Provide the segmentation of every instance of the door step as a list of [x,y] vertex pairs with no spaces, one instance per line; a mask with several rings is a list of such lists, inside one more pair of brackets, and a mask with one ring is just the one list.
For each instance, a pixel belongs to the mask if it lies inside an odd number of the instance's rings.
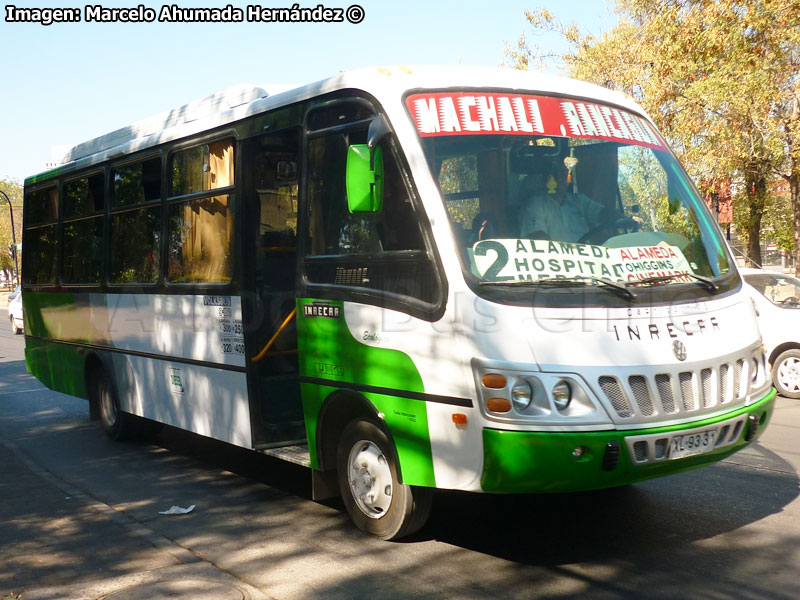
[[311,467],[310,455],[307,443],[301,444],[259,449],[259,451],[267,455],[275,457],[296,464],[307,467]]

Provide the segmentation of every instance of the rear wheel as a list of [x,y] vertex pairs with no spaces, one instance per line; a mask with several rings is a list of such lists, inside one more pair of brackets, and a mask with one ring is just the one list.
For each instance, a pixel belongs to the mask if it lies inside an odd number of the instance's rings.
[[425,524],[430,513],[433,489],[400,484],[394,449],[386,434],[374,423],[364,420],[358,420],[349,424],[345,429],[340,440],[337,453],[337,468],[340,491],[347,510],[352,519],[361,530],[384,540],[398,539],[416,532]]
[[800,349],[789,349],[780,354],[775,361],[773,365],[772,374],[774,384],[780,394],[789,398],[800,398]]
[[92,400],[95,404],[102,428],[111,440],[122,441],[136,436],[138,429],[138,421],[135,416],[120,410],[117,395],[110,377],[104,369],[100,368],[95,371],[92,377]]

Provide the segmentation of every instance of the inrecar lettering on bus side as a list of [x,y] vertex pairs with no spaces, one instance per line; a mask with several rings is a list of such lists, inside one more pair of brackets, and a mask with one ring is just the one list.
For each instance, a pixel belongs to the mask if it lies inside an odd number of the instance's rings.
[[339,319],[340,315],[341,307],[329,303],[319,302],[314,302],[311,304],[304,306],[304,316],[310,318],[317,318],[319,317],[324,318]]

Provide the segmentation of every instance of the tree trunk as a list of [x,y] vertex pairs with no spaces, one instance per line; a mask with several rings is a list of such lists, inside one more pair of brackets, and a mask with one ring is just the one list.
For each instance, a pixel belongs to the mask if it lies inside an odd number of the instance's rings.
[[749,216],[747,230],[748,243],[747,250],[747,257],[754,267],[762,268],[762,262],[760,240],[761,225],[765,207],[766,185],[766,179],[760,176],[759,179],[750,184],[750,189],[748,190],[750,215]]

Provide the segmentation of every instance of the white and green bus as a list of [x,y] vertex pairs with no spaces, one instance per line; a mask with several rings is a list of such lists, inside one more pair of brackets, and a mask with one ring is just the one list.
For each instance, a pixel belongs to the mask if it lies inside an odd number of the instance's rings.
[[58,168],[25,180],[23,288],[27,366],[34,375],[55,390],[88,399],[90,413],[114,440],[131,436],[147,419],[307,465],[311,470],[315,499],[340,494],[358,528],[385,539],[408,535],[426,522],[435,488],[497,493],[567,492],[620,486],[717,462],[756,440],[771,416],[774,397],[753,308],[722,235],[697,191],[647,115],[628,98],[586,83],[513,70],[448,68],[354,70],[314,84],[272,94],[260,88],[236,88],[77,145]]

